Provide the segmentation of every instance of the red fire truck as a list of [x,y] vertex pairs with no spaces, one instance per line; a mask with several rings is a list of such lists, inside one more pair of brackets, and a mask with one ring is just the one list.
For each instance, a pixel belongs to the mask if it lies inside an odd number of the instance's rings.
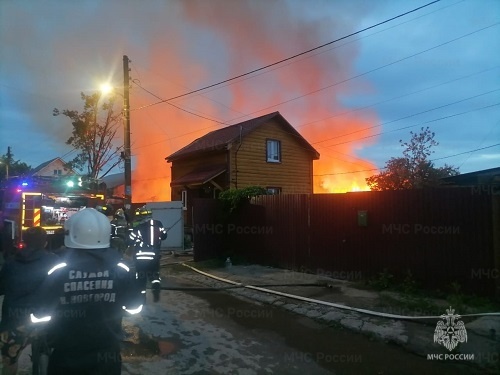
[[95,180],[84,180],[80,177],[74,176],[66,176],[64,177],[44,177],[12,178],[3,183],[0,189],[0,226],[2,233],[2,249],[4,257],[17,248],[23,248],[23,234],[26,229],[33,226],[41,226],[48,232],[48,248],[54,250],[62,246],[64,242],[64,222],[76,212],[86,207],[105,206],[105,185]]

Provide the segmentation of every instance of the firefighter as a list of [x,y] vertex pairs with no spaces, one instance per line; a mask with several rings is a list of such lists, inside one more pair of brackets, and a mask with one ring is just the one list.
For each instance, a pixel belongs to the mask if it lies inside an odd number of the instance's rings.
[[136,270],[137,279],[142,287],[143,294],[145,294],[147,284],[149,279],[152,285],[154,302],[158,302],[159,300],[161,285],[160,270],[160,265],[161,251],[160,253],[161,242],[167,238],[167,232],[163,226],[162,222],[158,220],[153,220],[151,212],[144,207],[136,211],[136,224],[131,232],[129,236],[134,248],[133,253],[133,257]]
[[24,233],[23,238],[26,246],[17,251],[12,258],[6,261],[0,272],[0,295],[5,295],[2,307],[2,318],[0,326],[0,343],[3,369],[2,374],[16,374],[17,368],[17,361],[21,352],[30,342],[30,313],[37,304],[37,299],[39,295],[37,290],[47,276],[46,270],[58,263],[59,257],[44,250],[47,243],[47,232],[41,227],[30,227]]
[[48,374],[112,374],[117,375],[121,373],[120,343],[122,338],[122,318],[126,313],[135,314],[141,311],[144,299],[132,272],[117,250],[110,247],[110,238],[111,226],[107,217],[92,208],[86,208],[71,216],[65,224],[65,245],[68,249],[61,262],[48,271],[48,276],[43,287],[44,304],[32,316],[32,321],[36,323],[49,320],[47,330],[53,351],[49,358]]
[[118,249],[123,254],[127,248],[128,236],[128,223],[124,210],[121,208],[115,212],[112,222],[111,220],[111,242],[112,246]]

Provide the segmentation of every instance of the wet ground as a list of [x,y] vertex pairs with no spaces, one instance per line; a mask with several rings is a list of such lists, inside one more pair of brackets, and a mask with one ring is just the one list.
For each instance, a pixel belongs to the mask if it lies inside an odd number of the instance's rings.
[[[128,326],[139,328],[134,337],[140,339],[138,344],[127,344],[124,350],[124,374],[329,374],[476,374],[476,370],[464,365],[434,362],[407,352],[396,346],[383,343],[341,328],[328,326],[269,305],[262,305],[218,291],[162,291],[162,300],[157,304],[149,302],[140,318],[127,321]],[[183,286],[187,287],[200,286],[182,278],[182,274],[170,274],[163,279],[164,286],[176,287]]]
[[[162,290],[160,303],[152,303],[152,296],[148,290],[148,302],[142,314],[125,319],[126,340],[123,345],[123,375],[208,374],[319,374],[398,374],[482,374],[477,369],[463,364],[447,363],[432,361],[408,352],[398,346],[385,343],[338,326],[330,326],[290,312],[279,307],[259,303],[221,291]],[[206,286],[185,278],[191,271],[187,269],[182,272],[167,267],[163,273],[163,286],[174,288]],[[23,354],[19,374],[30,374],[29,347]]]

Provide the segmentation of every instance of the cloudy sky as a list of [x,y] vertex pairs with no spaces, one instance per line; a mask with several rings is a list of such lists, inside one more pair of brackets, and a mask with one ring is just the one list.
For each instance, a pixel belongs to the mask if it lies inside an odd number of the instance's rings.
[[[446,163],[459,167],[462,173],[500,166],[500,2],[496,0],[443,0],[387,22],[383,22],[431,2],[427,0],[306,0],[110,0],[54,1],[0,0],[0,154],[5,154],[10,145],[15,157],[33,167],[54,157],[72,158],[74,151],[65,143],[71,132],[71,126],[65,118],[52,116],[53,108],[82,110],[80,92],[90,94],[97,91],[101,82],[108,81],[119,89],[123,84],[122,56],[127,55],[131,61],[131,114],[134,200],[169,200],[170,169],[164,158],[206,132],[278,110],[320,152],[321,158],[315,165],[316,192],[343,191],[364,187],[364,179],[383,167],[389,158],[402,155],[399,140],[409,140],[411,132],[429,125],[439,143],[431,157],[439,167]],[[143,107],[235,77],[272,64],[254,73],[165,103]],[[302,55],[280,63],[275,63],[298,54]]]

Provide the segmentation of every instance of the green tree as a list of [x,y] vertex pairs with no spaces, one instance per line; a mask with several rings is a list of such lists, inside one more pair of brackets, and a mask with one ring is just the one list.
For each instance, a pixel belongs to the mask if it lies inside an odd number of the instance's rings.
[[68,166],[83,172],[86,170],[86,176],[93,178],[101,178],[108,174],[115,167],[122,162],[121,153],[123,146],[115,147],[114,142],[117,132],[120,128],[121,121],[121,113],[114,112],[115,96],[110,96],[106,99],[101,98],[101,94],[97,93],[90,95],[85,95],[82,91],[81,98],[84,103],[82,112],[67,109],[60,111],[55,107],[52,115],[57,116],[62,114],[70,119],[73,128],[71,137],[65,143],[72,146],[78,151],[77,156],[68,162]]
[[227,212],[231,213],[239,209],[243,205],[249,202],[254,197],[261,195],[266,195],[266,189],[262,187],[258,186],[249,186],[249,187],[238,189],[231,189],[223,191],[219,194],[218,199],[222,201],[225,209]]
[[442,178],[459,174],[458,168],[446,164],[442,167],[435,167],[434,163],[428,159],[433,152],[432,148],[440,144],[434,139],[435,133],[430,131],[428,127],[424,128],[422,127],[419,133],[410,132],[411,138],[409,142],[398,141],[404,149],[402,157],[394,157],[387,161],[383,172],[365,179],[370,189],[375,191],[412,189],[439,186]]
[[0,181],[4,181],[7,176],[7,169],[8,171],[8,176],[11,177],[23,175],[31,170],[31,166],[30,166],[25,163],[18,160],[14,160],[14,154],[11,152],[0,156]]

